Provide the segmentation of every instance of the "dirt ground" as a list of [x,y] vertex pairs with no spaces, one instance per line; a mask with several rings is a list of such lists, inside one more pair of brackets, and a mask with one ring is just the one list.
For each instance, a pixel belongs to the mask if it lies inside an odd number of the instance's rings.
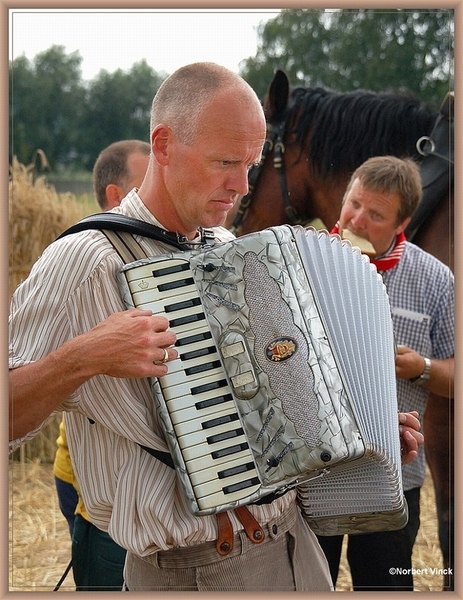
[[[70,539],[66,521],[60,511],[54,484],[51,464],[11,462],[9,468],[9,592],[52,592],[64,572],[70,560]],[[429,475],[422,492],[422,513],[421,526],[415,546],[413,558],[413,567],[424,572],[415,576],[415,591],[442,591],[442,575],[429,573],[442,568],[442,559],[438,543],[433,487]],[[352,591],[349,571],[346,564],[344,547],[337,591]],[[59,592],[75,591],[71,570],[60,587]],[[426,568],[429,574],[424,574]]]

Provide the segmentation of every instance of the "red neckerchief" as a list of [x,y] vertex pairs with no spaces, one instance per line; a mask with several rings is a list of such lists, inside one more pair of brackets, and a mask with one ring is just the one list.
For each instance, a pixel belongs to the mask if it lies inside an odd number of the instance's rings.
[[[396,241],[391,251],[385,256],[380,258],[374,259],[370,259],[370,262],[375,265],[378,271],[385,271],[390,269],[394,267],[399,261],[402,255],[403,251],[405,247],[406,239],[404,232],[400,232],[396,237]],[[332,234],[339,234],[339,221],[333,228],[330,232]]]

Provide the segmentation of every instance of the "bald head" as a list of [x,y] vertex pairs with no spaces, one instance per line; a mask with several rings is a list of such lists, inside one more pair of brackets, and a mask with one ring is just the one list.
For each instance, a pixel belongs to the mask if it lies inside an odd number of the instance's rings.
[[215,63],[203,62],[188,65],[180,68],[164,81],[157,93],[153,101],[151,113],[151,132],[161,123],[169,125],[183,143],[192,143],[196,135],[200,117],[211,102],[217,95],[226,93],[233,90],[233,98],[241,107],[243,111],[256,110],[261,111],[264,120],[261,104],[255,92],[243,78],[226,68]]

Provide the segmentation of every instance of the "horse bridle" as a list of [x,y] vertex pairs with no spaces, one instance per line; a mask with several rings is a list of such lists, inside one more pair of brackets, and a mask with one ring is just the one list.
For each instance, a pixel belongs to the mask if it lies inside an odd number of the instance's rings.
[[278,123],[267,123],[267,137],[264,144],[260,161],[257,165],[251,168],[248,177],[248,185],[249,189],[248,194],[242,197],[240,203],[238,210],[231,225],[230,229],[234,234],[243,221],[245,214],[251,203],[252,197],[254,191],[261,173],[262,168],[269,153],[273,150],[274,154],[273,161],[273,166],[277,170],[284,207],[288,219],[288,223],[293,225],[302,223],[302,219],[291,204],[288,191],[284,168],[283,157],[285,150],[285,145],[284,141],[285,137],[287,124],[291,110],[287,109]]

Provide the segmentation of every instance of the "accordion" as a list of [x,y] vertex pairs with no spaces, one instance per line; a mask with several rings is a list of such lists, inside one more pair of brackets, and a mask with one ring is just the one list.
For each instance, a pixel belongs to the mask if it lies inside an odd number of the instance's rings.
[[214,246],[142,259],[125,265],[117,276],[126,307],[144,308],[167,317],[177,338],[178,359],[168,362],[168,374],[149,382],[182,489],[194,514],[206,515],[258,501],[297,486],[301,506],[313,530],[322,535],[402,528],[407,523],[407,508],[402,489],[395,369],[395,346],[388,296],[376,268],[348,242],[327,232],[282,225]]

